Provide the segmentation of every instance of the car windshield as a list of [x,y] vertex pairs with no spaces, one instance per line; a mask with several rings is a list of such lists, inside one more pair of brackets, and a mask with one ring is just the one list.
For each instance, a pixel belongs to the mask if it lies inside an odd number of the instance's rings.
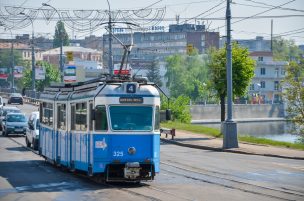
[[7,122],[26,122],[26,117],[23,115],[7,115]]
[[3,112],[3,116],[5,116],[9,113],[21,113],[21,111],[17,109],[4,109]]
[[153,110],[151,106],[110,106],[110,115],[112,127],[113,130],[127,130],[146,131],[151,131],[152,129],[152,114]]
[[14,93],[10,96],[13,97],[22,97],[22,95],[17,93]]

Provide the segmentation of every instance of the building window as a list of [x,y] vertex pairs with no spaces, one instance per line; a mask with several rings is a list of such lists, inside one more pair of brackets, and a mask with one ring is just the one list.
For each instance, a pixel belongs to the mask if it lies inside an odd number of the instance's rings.
[[254,88],[254,84],[250,84],[250,90],[254,90],[255,86]]
[[265,68],[261,68],[260,71],[261,75],[265,75],[266,73],[266,69]]
[[286,71],[285,70],[283,67],[281,70],[281,75],[285,76]]
[[259,56],[258,59],[258,61],[263,61],[263,57]]
[[274,90],[279,90],[279,81],[274,81]]
[[259,88],[266,88],[266,84],[265,81],[261,81],[260,83],[261,87]]
[[279,68],[275,68],[275,77],[279,77]]

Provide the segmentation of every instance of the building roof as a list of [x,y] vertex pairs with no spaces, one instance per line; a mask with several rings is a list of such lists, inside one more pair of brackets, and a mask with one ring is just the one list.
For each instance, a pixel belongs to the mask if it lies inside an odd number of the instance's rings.
[[[31,47],[27,44],[21,43],[13,43],[13,48],[16,49],[28,49]],[[12,44],[11,42],[0,42],[0,49],[10,49]]]
[[272,57],[273,55],[273,53],[269,51],[254,51],[256,52],[252,52],[251,51],[250,56],[263,56]]
[[[80,47],[70,46],[63,46],[63,53],[71,51],[69,52],[74,52],[91,53],[100,53],[102,52],[93,49]],[[51,49],[42,53],[45,55],[54,55],[52,54],[56,55],[60,54],[60,49],[59,47],[57,48]]]

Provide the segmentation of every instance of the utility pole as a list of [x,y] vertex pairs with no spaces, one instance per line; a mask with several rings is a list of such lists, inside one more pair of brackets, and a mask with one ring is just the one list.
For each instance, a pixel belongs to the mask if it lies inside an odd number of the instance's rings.
[[[64,69],[63,60],[63,36],[62,29],[58,30],[60,31],[59,36],[60,34],[60,56],[59,60],[60,72],[60,76],[61,82],[63,82],[64,76],[63,67]],[[61,16],[57,9],[51,5],[46,3],[42,3],[42,6],[50,7],[51,8],[57,13],[61,23],[64,23],[61,20]],[[72,37],[73,39],[73,36]]]
[[35,58],[34,43],[34,29],[33,22],[30,16],[22,12],[18,13],[25,16],[31,21],[32,27],[32,38],[31,43],[32,59],[32,88],[34,97],[36,98],[35,80]]
[[233,95],[232,82],[232,55],[231,34],[231,16],[230,1],[232,0],[227,0],[226,16],[227,28],[227,42],[226,46],[227,50],[226,57],[226,63],[227,85],[227,119],[222,123],[223,137],[223,148],[225,149],[234,148],[238,148],[237,127],[236,122],[233,121],[232,116],[232,99]]
[[273,19],[271,19],[271,52],[273,52]]
[[14,64],[15,66],[14,61],[14,42],[12,38],[11,45],[11,69],[12,83],[12,93],[16,92],[15,91],[14,80]]
[[108,24],[109,32],[109,53],[108,66],[110,75],[113,75],[113,62],[112,47],[112,26],[111,11],[110,4],[108,0],[107,1],[109,9],[109,20]]

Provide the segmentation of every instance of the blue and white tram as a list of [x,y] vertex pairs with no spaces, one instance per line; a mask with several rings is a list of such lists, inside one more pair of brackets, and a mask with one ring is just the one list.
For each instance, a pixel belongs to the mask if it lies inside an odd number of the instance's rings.
[[103,175],[107,181],[129,181],[152,180],[159,171],[160,153],[160,128],[159,124],[160,98],[159,92],[155,86],[144,81],[131,81],[114,80],[108,81],[104,80],[102,81],[85,84],[50,87],[43,92],[40,97],[40,136],[39,153],[48,160],[60,165],[65,166],[72,170],[84,171],[93,176],[99,175]]

